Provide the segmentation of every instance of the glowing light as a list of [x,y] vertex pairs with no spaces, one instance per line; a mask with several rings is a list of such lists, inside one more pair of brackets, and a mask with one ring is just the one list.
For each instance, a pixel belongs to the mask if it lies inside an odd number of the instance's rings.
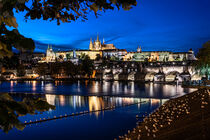
[[53,91],[53,85],[50,83],[49,83],[45,85],[45,90],[48,91]]
[[[102,98],[101,97],[91,96],[93,97],[88,97],[89,101],[89,111],[100,110],[102,108],[104,108],[104,102]],[[99,112],[95,112],[95,115],[98,116],[99,114]]]
[[32,81],[32,90],[35,91],[36,89],[36,87],[37,81]]
[[57,96],[53,95],[47,94],[45,96],[48,103],[52,105],[55,105],[55,97]]
[[59,97],[59,101],[61,106],[65,106],[65,96],[64,95],[60,95]]

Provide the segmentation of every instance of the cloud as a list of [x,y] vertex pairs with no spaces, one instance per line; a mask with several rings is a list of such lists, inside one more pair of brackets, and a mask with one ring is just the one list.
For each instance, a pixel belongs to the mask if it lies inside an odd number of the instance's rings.
[[[53,46],[53,49],[57,51],[58,50],[64,50],[62,51],[67,50],[74,49],[74,47],[69,44],[50,44],[51,45]],[[35,47],[36,45],[35,51],[38,51],[45,52],[48,47],[49,43],[48,45],[47,43],[43,43],[39,41],[34,41],[35,43]]]
[[122,35],[119,35],[117,36],[112,37],[104,42],[108,43],[114,41],[123,37]]

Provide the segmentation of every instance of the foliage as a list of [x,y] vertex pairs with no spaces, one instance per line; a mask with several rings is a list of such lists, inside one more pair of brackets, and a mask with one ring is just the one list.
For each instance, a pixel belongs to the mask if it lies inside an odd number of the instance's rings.
[[16,69],[19,65],[19,60],[18,56],[14,55],[10,58],[9,57],[5,57],[0,59],[0,63],[4,68],[9,69]]
[[35,70],[36,73],[40,75],[38,76],[43,76],[47,74],[48,65],[45,63],[39,63]]
[[83,60],[82,61],[81,66],[81,70],[84,75],[87,74],[89,78],[91,75],[92,75],[94,67],[93,62],[88,55],[85,55]]
[[108,67],[108,69],[111,65],[110,60],[111,62],[111,60],[110,56],[106,56],[108,57],[103,57],[102,60],[102,62],[100,66],[101,68],[104,67]]
[[199,51],[197,55],[198,61],[195,62],[195,67],[196,65],[197,69],[200,69],[201,74],[206,75],[207,78],[210,74],[210,41],[209,41],[205,43],[201,49],[199,49]]
[[80,68],[79,70],[79,66],[73,64],[73,63],[69,61],[67,62],[60,62],[52,63],[51,66],[51,74],[54,75],[60,74],[68,76],[71,76],[71,78],[75,78],[76,75],[79,74]]
[[119,61],[119,57],[113,56],[111,56],[110,60],[115,61]]
[[[99,10],[102,11],[111,10],[115,9],[115,7],[119,9],[122,8],[125,10],[129,10],[130,9],[137,4],[136,0],[0,0],[0,57],[8,56],[12,56],[12,46],[19,50],[23,51],[28,50],[32,51],[35,47],[33,40],[29,38],[26,38],[19,33],[17,29],[18,25],[14,16],[14,11],[19,12],[26,12],[25,19],[28,20],[29,18],[33,20],[36,19],[50,20],[51,21],[56,20],[58,25],[59,25],[61,21],[65,23],[65,22],[69,22],[74,21],[80,18],[83,21],[87,20],[87,14],[93,11],[97,17],[99,14]],[[9,31],[8,27],[12,27],[13,29]]]
[[24,65],[19,65],[17,69],[17,76],[21,76],[19,77],[24,76],[25,76],[26,72]]
[[97,54],[96,57],[96,59],[94,60],[98,61],[102,59],[101,55],[99,54]]
[[71,62],[64,62],[63,67],[64,65],[64,71],[67,76],[72,76],[70,77],[74,79],[75,77],[75,76],[80,74],[80,69],[81,71],[80,65],[76,65]]
[[[14,17],[8,17],[4,18],[0,13],[0,56],[1,58],[6,56],[11,57],[13,55],[12,51],[12,47],[13,47],[21,51],[25,51],[27,50],[32,51],[35,47],[35,45],[32,39],[26,38],[19,33],[17,29],[9,30],[7,29],[6,25],[9,26],[13,26],[11,27],[17,28],[17,25],[12,22],[16,22]],[[4,20],[8,18],[8,20],[9,18],[8,23]],[[10,23],[11,22],[13,23]]]
[[61,62],[54,62],[56,63],[51,63],[50,66],[50,71],[51,75],[53,75],[62,74],[63,68],[63,66]]
[[90,77],[92,75],[94,67],[93,62],[89,57],[89,56],[84,54],[83,56],[82,54],[81,64],[77,65],[69,61],[65,62],[59,62],[51,63],[50,66],[51,75],[61,75],[70,76],[73,80],[78,75],[84,75],[82,76],[88,75]]
[[41,99],[37,98],[39,99],[24,98],[23,101],[18,102],[14,100],[13,99],[9,94],[3,93],[4,94],[0,94],[0,130],[1,128],[4,132],[8,133],[8,131],[15,127],[19,130],[23,130],[25,126],[21,123],[18,119],[19,116],[23,116],[29,113],[31,114],[35,114],[37,111],[41,112],[46,111],[50,109],[55,109],[55,106],[48,104],[45,100]]

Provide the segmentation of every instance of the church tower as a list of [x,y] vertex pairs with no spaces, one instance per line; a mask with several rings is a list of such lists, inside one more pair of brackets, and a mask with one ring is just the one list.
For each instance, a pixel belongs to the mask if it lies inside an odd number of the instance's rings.
[[97,33],[97,42],[99,42],[99,35]]
[[99,39],[99,35],[97,33],[97,39],[95,43],[94,44],[95,49],[97,50],[101,50],[101,43]]
[[54,62],[55,61],[55,57],[56,57],[54,52],[52,48],[52,44],[51,46],[49,45],[48,44],[48,48],[46,52],[46,60],[47,64],[49,62]]
[[93,50],[93,47],[92,38],[90,39],[89,50]]
[[141,46],[139,47],[138,45],[137,52],[140,53],[142,52]]

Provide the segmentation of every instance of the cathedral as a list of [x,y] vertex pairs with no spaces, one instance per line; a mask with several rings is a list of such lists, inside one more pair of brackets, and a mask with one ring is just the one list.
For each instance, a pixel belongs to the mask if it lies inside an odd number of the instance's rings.
[[46,52],[46,57],[45,62],[48,62],[46,63],[51,62],[55,62],[56,58],[56,55],[52,48],[53,47],[48,45],[48,48]]
[[101,43],[101,41],[99,39],[99,35],[97,35],[97,39],[95,42],[95,39],[93,43],[92,40],[92,38],[90,39],[89,50],[96,50],[100,51],[105,50],[116,50],[117,48],[113,45],[115,44],[105,44],[105,40],[103,38],[103,43]]
[[196,58],[193,51],[191,49],[187,52],[179,52],[159,51],[142,51],[142,46],[138,47],[136,52],[129,52],[128,53],[126,49],[119,49],[114,46],[114,44],[106,44],[104,38],[102,43],[99,39],[99,35],[97,35],[97,39],[93,41],[92,42],[92,38],[90,39],[89,48],[88,50],[80,50],[60,51],[54,52],[51,45],[50,47],[48,44],[48,48],[46,52],[46,57],[41,60],[40,62],[52,62],[61,61],[59,62],[66,61],[70,61],[80,59],[81,56],[85,54],[85,55],[89,55],[90,59],[95,60],[98,56],[105,57],[109,57],[116,60],[133,61],[142,61],[142,62],[146,61],[151,62],[155,62],[160,61],[158,62],[177,61],[196,60]]

